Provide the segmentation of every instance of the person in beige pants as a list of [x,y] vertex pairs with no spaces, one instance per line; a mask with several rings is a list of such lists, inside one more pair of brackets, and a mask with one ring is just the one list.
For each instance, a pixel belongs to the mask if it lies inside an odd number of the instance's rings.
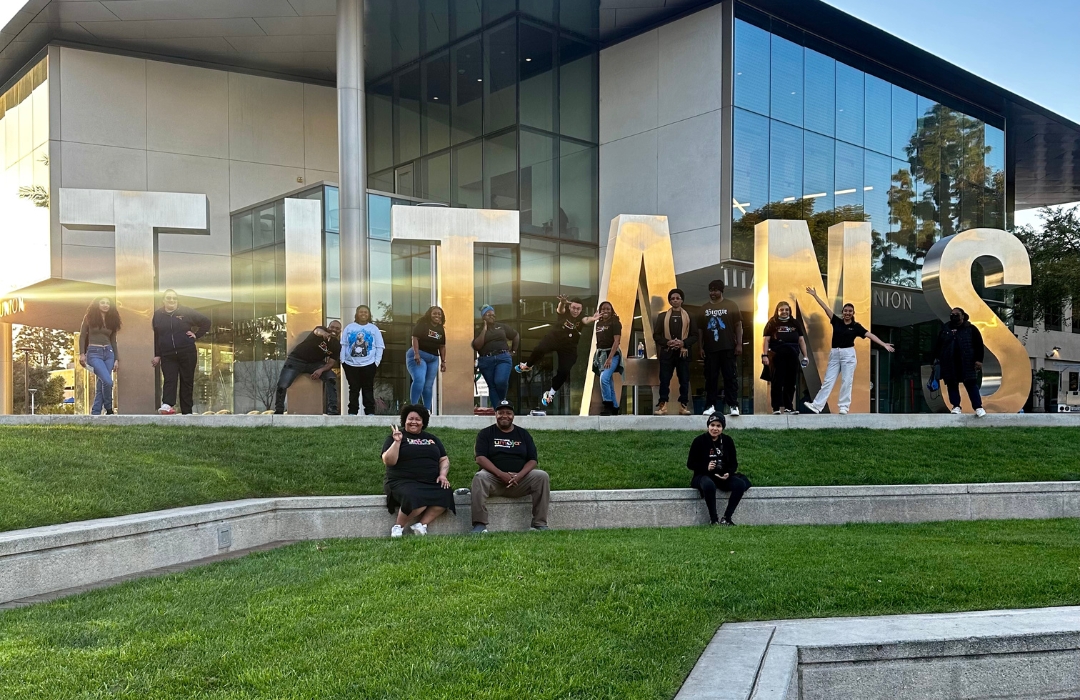
[[515,410],[511,402],[503,400],[496,407],[496,423],[480,431],[475,444],[475,460],[480,469],[473,478],[471,490],[472,533],[478,534],[487,532],[488,514],[486,503],[488,496],[516,498],[532,497],[532,530],[547,530],[550,495],[550,481],[547,473],[537,468],[538,461],[536,448],[531,436],[524,428],[514,425]]

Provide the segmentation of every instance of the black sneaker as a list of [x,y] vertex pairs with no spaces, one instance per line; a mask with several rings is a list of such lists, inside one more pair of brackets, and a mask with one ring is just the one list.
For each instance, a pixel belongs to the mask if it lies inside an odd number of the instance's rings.
[[735,524],[730,518],[726,517],[721,517],[719,524],[723,526],[734,526]]

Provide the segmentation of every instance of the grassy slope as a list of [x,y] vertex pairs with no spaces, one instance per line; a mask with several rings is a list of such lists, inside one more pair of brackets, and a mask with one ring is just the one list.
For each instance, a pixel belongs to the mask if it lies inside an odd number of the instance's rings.
[[[0,531],[246,497],[289,495],[381,494],[383,471],[378,455],[387,432],[380,428],[289,429],[285,428],[79,427],[0,427]],[[739,451],[741,468],[757,486],[1080,480],[1075,448],[1079,431],[1069,428],[953,429],[888,431],[856,430],[785,431],[731,430]],[[694,433],[621,431],[613,433],[535,431],[543,468],[551,472],[553,489],[684,487],[689,483],[684,454]],[[451,458],[451,481],[454,486],[468,486],[475,468],[472,462],[474,432],[439,430]]]
[[309,543],[164,578],[144,580],[44,605],[0,613],[0,696],[8,699],[177,698],[554,699],[671,698],[720,623],[743,620],[1048,606],[1080,603],[1080,573],[1077,556],[1080,521],[1045,521],[574,532]]

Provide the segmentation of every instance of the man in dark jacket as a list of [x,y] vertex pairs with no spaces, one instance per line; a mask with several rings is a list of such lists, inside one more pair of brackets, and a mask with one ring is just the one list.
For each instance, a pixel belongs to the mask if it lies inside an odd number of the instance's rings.
[[318,326],[303,340],[299,342],[288,356],[280,373],[276,394],[275,414],[284,414],[287,390],[300,375],[304,374],[322,382],[324,390],[324,410],[326,414],[336,415],[340,414],[337,391],[337,377],[333,370],[339,361],[341,352],[340,337],[342,327],[340,321],[334,320],[326,326]]
[[698,338],[695,320],[682,307],[685,296],[680,288],[669,290],[668,299],[671,309],[659,314],[654,325],[653,337],[656,344],[659,363],[659,400],[655,411],[655,415],[666,415],[672,375],[677,373],[680,389],[679,401],[681,415],[688,415],[692,413],[688,406],[690,383],[690,360],[689,349]]
[[969,322],[969,317],[960,307],[951,309],[949,322],[943,325],[937,341],[936,359],[940,362],[941,379],[945,383],[953,414],[961,414],[959,384],[963,383],[972,406],[979,418],[987,415],[982,406],[978,375],[984,359],[984,344],[979,330]]
[[152,320],[155,354],[152,361],[153,367],[160,367],[163,377],[161,415],[171,415],[176,413],[177,388],[179,383],[179,403],[182,414],[192,414],[194,376],[197,363],[196,340],[206,334],[211,328],[210,319],[192,308],[180,306],[177,291],[168,288],[164,294],[162,307],[155,311]]

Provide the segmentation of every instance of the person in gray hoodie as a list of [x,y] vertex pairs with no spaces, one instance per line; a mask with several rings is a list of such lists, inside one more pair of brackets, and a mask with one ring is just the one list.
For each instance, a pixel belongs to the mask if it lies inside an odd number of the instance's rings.
[[354,321],[346,326],[342,332],[340,361],[349,385],[349,398],[348,411],[349,415],[358,415],[360,394],[363,391],[363,406],[365,415],[371,415],[375,413],[374,395],[374,380],[378,366],[381,362],[385,347],[381,331],[372,321],[369,306],[361,305],[355,309]]

